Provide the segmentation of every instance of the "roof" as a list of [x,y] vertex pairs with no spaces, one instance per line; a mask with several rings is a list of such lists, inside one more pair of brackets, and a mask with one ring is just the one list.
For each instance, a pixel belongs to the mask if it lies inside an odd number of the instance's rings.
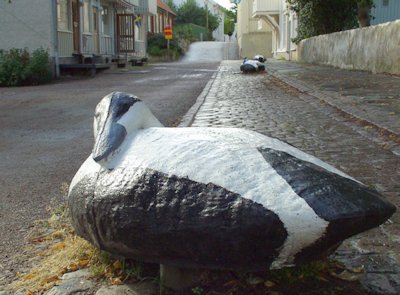
[[157,6],[166,11],[176,16],[176,14],[170,7],[160,0],[157,0]]

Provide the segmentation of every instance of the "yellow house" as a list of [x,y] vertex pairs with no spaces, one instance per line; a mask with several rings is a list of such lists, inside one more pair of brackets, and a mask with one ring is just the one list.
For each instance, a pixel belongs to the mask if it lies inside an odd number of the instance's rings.
[[239,54],[241,58],[247,57],[252,58],[257,54],[261,54],[265,57],[272,57],[272,44],[273,34],[271,25],[261,19],[253,18],[253,0],[243,0],[238,4],[237,19],[237,39],[239,47]]
[[284,58],[290,60],[295,58],[296,50],[296,45],[291,41],[297,34],[297,17],[295,13],[289,9],[288,5],[286,0],[250,0],[253,2],[252,11],[252,17],[264,22],[264,23],[269,25],[272,29],[273,34],[272,41],[272,46],[273,56],[276,58]]

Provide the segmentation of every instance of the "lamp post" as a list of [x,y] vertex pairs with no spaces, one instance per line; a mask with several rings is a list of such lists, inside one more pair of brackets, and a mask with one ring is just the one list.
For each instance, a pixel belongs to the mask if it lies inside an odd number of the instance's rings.
[[205,0],[205,4],[206,16],[206,28],[208,32],[208,0]]

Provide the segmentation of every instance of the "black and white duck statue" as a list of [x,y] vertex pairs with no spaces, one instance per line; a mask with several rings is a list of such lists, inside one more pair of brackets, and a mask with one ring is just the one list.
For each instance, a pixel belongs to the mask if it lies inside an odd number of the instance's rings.
[[247,59],[247,57],[245,57],[240,67],[240,70],[244,73],[253,73],[265,71],[264,57],[260,55],[256,55],[253,59]]
[[95,141],[92,153],[79,169],[71,183],[68,201],[76,233],[102,249],[118,255],[143,261],[188,268],[209,268],[242,271],[259,271],[296,265],[325,257],[335,250],[344,239],[377,226],[386,221],[395,211],[395,207],[384,199],[376,192],[351,177],[318,159],[276,139],[248,130],[232,128],[165,128],[142,102],[134,95],[114,91],[102,99],[96,109],[94,124]]

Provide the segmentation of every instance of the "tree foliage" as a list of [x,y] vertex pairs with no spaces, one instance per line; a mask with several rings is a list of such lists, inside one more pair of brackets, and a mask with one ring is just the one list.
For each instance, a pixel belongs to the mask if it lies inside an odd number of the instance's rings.
[[289,6],[291,10],[297,12],[298,22],[298,35],[293,41],[297,43],[303,39],[318,35],[356,28],[359,24],[364,26],[369,24],[369,11],[373,4],[371,0],[288,0]]
[[220,19],[209,11],[208,8],[198,6],[195,0],[186,0],[182,5],[177,8],[176,24],[185,24],[192,23],[201,26],[206,27],[211,32],[218,28],[220,21]]
[[228,9],[224,9],[225,18],[224,21],[224,34],[233,33],[235,24],[237,21],[237,5],[235,5],[235,7],[229,10]]

